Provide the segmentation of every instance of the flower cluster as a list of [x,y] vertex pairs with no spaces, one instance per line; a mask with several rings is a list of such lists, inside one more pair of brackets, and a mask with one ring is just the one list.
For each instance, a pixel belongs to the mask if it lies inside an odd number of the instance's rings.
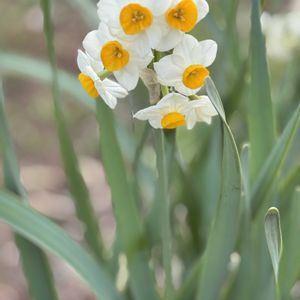
[[[83,42],[84,52],[79,50],[77,59],[80,72],[79,79],[83,87],[90,96],[94,98],[100,96],[107,105],[112,109],[116,107],[118,99],[127,97],[129,91],[135,89],[142,74],[147,68],[152,69],[155,79],[161,88],[162,100],[157,99],[156,104],[137,112],[134,117],[140,120],[147,120],[155,128],[173,129],[185,124],[188,129],[193,128],[197,122],[205,122],[210,124],[212,119],[217,113],[207,96],[195,96],[205,83],[205,79],[209,76],[208,67],[214,62],[217,51],[217,44],[211,40],[199,41],[188,33],[209,13],[209,7],[206,0],[100,0],[98,4],[98,15],[100,20],[98,29],[88,33]],[[116,81],[111,80],[112,75]]]

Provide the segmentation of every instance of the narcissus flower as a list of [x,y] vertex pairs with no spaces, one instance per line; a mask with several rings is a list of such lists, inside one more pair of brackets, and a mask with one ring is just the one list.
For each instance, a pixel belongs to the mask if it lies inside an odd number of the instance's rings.
[[204,122],[210,125],[212,121],[212,117],[218,115],[217,111],[216,110],[212,104],[208,96],[200,96],[197,100],[193,100],[189,102],[188,110],[186,113],[188,117],[187,127],[190,129],[194,127],[197,122]]
[[138,83],[140,70],[146,68],[154,56],[149,48],[145,53],[145,49],[140,49],[140,43],[136,43],[133,41],[126,40],[112,34],[107,25],[100,22],[99,29],[88,33],[83,42],[83,45],[87,53],[94,59],[102,62],[104,66],[105,70],[112,72],[119,83],[129,91],[134,89]]
[[198,42],[197,39],[190,35],[185,35],[183,39],[174,49],[173,54],[164,57],[158,62],[153,65],[157,73],[158,79],[161,84],[174,87],[179,92],[187,96],[195,95],[205,83],[205,79],[209,76],[209,72],[207,68],[209,66],[214,62],[217,51],[217,43],[211,40],[207,40]]
[[103,71],[103,66],[100,62],[95,60],[80,50],[79,49],[77,60],[78,66],[81,72],[78,77],[81,84],[86,91],[91,97],[96,98],[100,96],[109,107],[113,109],[116,107],[118,98],[125,98],[128,94],[127,90],[117,83],[109,79],[101,80],[100,75]]
[[180,126],[186,125],[188,129],[192,129],[195,126],[196,122],[203,122],[210,123],[212,117],[216,115],[217,113],[213,106],[207,97],[201,97],[200,100],[191,101],[186,97],[180,94],[176,93],[170,93],[159,101],[156,105],[146,108],[137,112],[133,117],[142,120],[148,120],[151,126],[156,129],[160,128],[167,129],[174,129]]
[[164,15],[170,5],[171,0],[161,0],[157,1],[149,0],[100,0],[98,4],[98,14],[101,21],[109,25],[109,27],[115,30],[121,29],[126,35],[133,36],[141,41],[145,48],[150,47],[155,48],[158,42],[160,41],[162,32],[156,19]]
[[185,33],[189,32],[194,29],[198,22],[206,16],[209,11],[209,7],[208,3],[204,0],[172,0],[170,6],[166,11],[163,18],[161,20],[161,28],[163,31],[161,41],[156,45],[156,49],[160,51],[167,51],[173,48],[180,42],[183,37]]

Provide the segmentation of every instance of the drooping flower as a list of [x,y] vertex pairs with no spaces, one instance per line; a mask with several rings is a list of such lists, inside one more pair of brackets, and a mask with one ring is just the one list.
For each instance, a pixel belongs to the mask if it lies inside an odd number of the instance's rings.
[[153,65],[157,73],[159,82],[164,85],[175,87],[177,91],[187,96],[195,95],[205,83],[205,79],[209,76],[209,72],[207,68],[209,66],[214,62],[217,51],[217,43],[211,40],[207,40],[198,42],[197,39],[190,35],[185,35],[183,39],[174,49],[173,54],[164,57],[158,62]]
[[159,101],[156,105],[146,108],[137,112],[133,117],[140,120],[148,120],[151,126],[156,129],[160,128],[165,129],[174,129],[180,126],[186,125],[188,129],[192,129],[195,126],[196,122],[205,122],[209,124],[211,123],[211,118],[217,114],[217,113],[207,96],[202,97],[198,100],[191,101],[186,97],[180,94],[176,93],[170,93]]
[[108,27],[105,23],[100,23],[99,29],[88,33],[83,42],[83,45],[86,51],[93,59],[101,61],[104,66],[105,70],[112,72],[119,83],[129,91],[134,89],[138,83],[140,71],[145,68],[151,62],[153,55],[150,49],[141,49],[141,44],[130,40],[126,40],[112,34]]
[[99,77],[103,70],[103,66],[100,62],[95,60],[79,49],[77,59],[78,66],[81,72],[78,77],[81,84],[85,90],[92,98],[97,98],[99,95],[109,107],[113,109],[116,107],[118,98],[125,98],[128,94],[127,90],[117,83],[107,78],[103,80]]
[[160,20],[162,32],[162,37],[160,41],[156,46],[156,49],[160,51],[167,51],[175,47],[182,39],[185,33],[187,33],[194,29],[198,22],[202,20],[206,16],[209,11],[209,7],[208,3],[204,0],[172,0],[170,6],[166,11],[163,18]]
[[155,48],[159,41],[161,40],[162,32],[160,26],[162,25],[157,22],[158,18],[162,17],[169,7],[172,0],[161,0],[157,1],[149,0],[100,0],[98,4],[98,15],[101,21],[106,23],[115,33],[119,33],[120,29],[125,34],[134,37],[139,40],[142,45],[146,48]]

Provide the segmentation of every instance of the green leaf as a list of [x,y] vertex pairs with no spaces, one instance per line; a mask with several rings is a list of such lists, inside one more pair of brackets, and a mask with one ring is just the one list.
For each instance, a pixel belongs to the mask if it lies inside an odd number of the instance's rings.
[[288,299],[291,289],[299,277],[300,273],[299,261],[300,243],[300,220],[299,216],[300,210],[300,188],[298,187],[295,191],[289,210],[284,217],[282,222],[283,230],[284,251],[283,251],[280,265],[279,280],[279,284],[281,291],[282,299]]
[[225,118],[225,114],[221,106],[221,99],[212,80],[209,77],[206,81],[206,88],[208,95],[218,112],[222,120],[223,126],[223,151],[222,174],[222,185],[220,198],[215,218],[209,236],[207,245],[204,256],[203,266],[198,293],[198,299],[213,300],[218,298],[223,282],[228,270],[227,266],[228,264],[230,255],[234,250],[238,232],[240,218],[241,200],[241,172],[240,161],[235,141]]
[[265,197],[271,189],[277,175],[287,156],[289,149],[299,125],[300,119],[300,105],[299,105],[283,132],[281,136],[272,150],[267,159],[263,165],[259,173],[251,191],[251,200],[253,211],[253,215],[255,215],[260,207],[264,202]]
[[99,261],[103,261],[103,244],[98,226],[98,222],[91,203],[88,190],[79,169],[79,166],[75,151],[70,137],[67,131],[59,92],[59,80],[56,65],[55,51],[53,42],[54,36],[50,13],[51,5],[49,0],[41,0],[41,5],[44,16],[44,30],[46,37],[52,73],[52,86],[54,106],[54,114],[57,128],[57,132],[59,140],[62,159],[64,164],[64,168],[71,194],[74,201],[78,218],[83,222],[86,228],[85,234],[85,238],[92,251]]
[[268,211],[265,218],[265,234],[270,255],[273,267],[275,278],[277,283],[278,279],[279,265],[282,252],[282,237],[280,219],[280,214],[278,209],[274,207],[273,207],[268,210]]
[[99,299],[112,300],[120,300],[122,299],[115,289],[113,281],[106,272],[103,267],[78,244],[74,241],[58,226],[43,216],[34,211],[27,206],[18,202],[22,199],[0,190],[0,219],[11,226],[17,232],[24,237],[37,245],[62,259],[67,263],[80,275],[82,279],[88,283]]
[[113,115],[111,110],[101,99],[97,99],[97,120],[99,125],[100,135],[100,144],[101,156],[104,166],[106,176],[111,189],[114,212],[116,217],[118,237],[120,238],[121,246],[122,251],[126,253],[128,261],[128,265],[130,276],[129,281],[130,287],[135,299],[153,300],[158,299],[154,286],[154,280],[149,268],[147,259],[149,254],[146,245],[146,241],[144,237],[144,230],[140,219],[131,188],[128,182],[125,166],[116,135],[115,125]]
[[[55,300],[57,297],[52,274],[46,255],[36,246],[17,234],[15,237],[16,244],[20,252],[24,274],[28,283],[30,292],[34,300]],[[18,164],[14,148],[10,133],[8,122],[6,116],[4,102],[4,97],[2,93],[2,85],[0,81],[0,144],[3,157],[3,166],[4,180],[6,188],[15,193],[26,198],[26,192],[20,181]]]
[[[24,55],[20,55],[15,53],[7,52],[0,51],[0,76],[14,76],[18,75],[26,79],[31,78],[43,82],[48,83],[52,83],[52,77],[51,68],[48,62],[43,61],[36,58],[32,58]],[[57,73],[59,84],[62,91],[67,93],[72,96],[80,103],[86,106],[91,109],[95,109],[95,105],[94,100],[89,97],[88,96],[80,85],[78,80],[71,74],[67,72],[62,70],[58,70]]]
[[252,15],[251,20],[252,26],[251,31],[250,54],[250,71],[251,77],[250,92],[250,97],[248,102],[249,132],[251,149],[250,156],[250,165],[251,179],[255,178],[265,160],[270,152],[275,141],[275,129],[273,111],[271,96],[265,45],[265,40],[262,32],[260,18],[260,0],[252,0]]
[[245,144],[242,149],[241,156],[242,173],[243,185],[243,189],[244,195],[246,202],[246,209],[249,210],[250,208],[250,202],[249,204],[250,198],[250,189],[249,170],[249,156],[250,148],[249,144]]

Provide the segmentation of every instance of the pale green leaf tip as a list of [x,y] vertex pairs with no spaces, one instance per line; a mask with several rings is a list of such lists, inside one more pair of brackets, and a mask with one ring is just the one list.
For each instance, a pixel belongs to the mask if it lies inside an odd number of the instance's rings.
[[279,208],[274,207],[270,207],[272,208],[269,208],[267,213],[266,216],[267,217],[271,215],[278,215],[278,217],[280,217],[280,213],[278,209]]
[[[275,275],[276,284],[278,281],[278,277],[279,265],[282,253],[282,237],[280,219],[280,214],[279,210],[275,207],[270,207],[272,208],[269,208],[265,218],[265,230],[268,247],[272,262]],[[274,240],[274,235],[272,236],[272,230],[274,234],[274,229],[277,237]],[[270,224],[275,222],[276,223],[275,228]]]

